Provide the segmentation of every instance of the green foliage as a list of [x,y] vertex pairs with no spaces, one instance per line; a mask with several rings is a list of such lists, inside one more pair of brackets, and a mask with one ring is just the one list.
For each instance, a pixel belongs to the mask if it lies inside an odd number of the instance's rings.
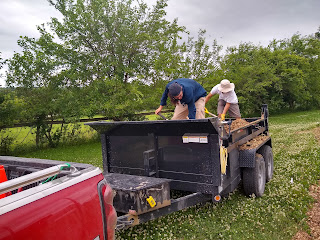
[[11,126],[15,123],[20,121],[23,120],[23,116],[25,113],[25,102],[21,99],[16,96],[15,92],[12,91],[8,89],[1,89],[0,92],[0,129]]
[[25,102],[25,119],[35,125],[37,136],[37,145],[41,145],[46,140],[50,146],[57,146],[64,132],[64,125],[59,130],[52,127],[53,120],[61,120],[65,122],[75,122],[82,116],[92,116],[99,113],[115,120],[132,120],[137,118],[134,114],[144,108],[143,101],[144,95],[141,91],[141,83],[149,83],[155,78],[160,78],[166,74],[168,68],[157,61],[161,59],[175,59],[179,48],[177,41],[180,32],[184,31],[184,27],[179,27],[174,20],[172,24],[164,19],[166,1],[159,0],[153,9],[149,9],[145,3],[137,1],[101,1],[97,0],[87,1],[49,1],[64,17],[62,23],[54,17],[49,25],[50,31],[46,29],[44,25],[38,27],[40,38],[36,39],[24,37],[18,41],[19,46],[23,49],[22,53],[16,53],[13,58],[8,60],[7,85],[16,89],[19,98]]
[[[4,61],[0,58],[0,69],[3,64],[8,64],[7,84],[13,91],[8,95],[0,93],[0,98],[6,96],[0,107],[0,127],[23,121],[31,122],[36,129],[37,145],[57,146],[66,133],[64,124],[77,122],[81,117],[99,114],[114,120],[138,120],[134,113],[157,108],[166,83],[176,78],[183,77],[196,79],[208,91],[225,77],[235,83],[242,116],[251,116],[259,113],[261,104],[267,103],[271,113],[282,111],[294,111],[303,109],[318,108],[320,104],[320,58],[320,41],[317,32],[313,35],[303,37],[298,34],[293,35],[290,39],[274,40],[268,47],[256,46],[250,43],[242,43],[238,46],[228,48],[225,54],[221,55],[221,47],[215,39],[209,46],[206,39],[206,31],[200,29],[197,38],[190,36],[185,27],[178,25],[178,20],[168,21],[166,15],[167,0],[159,0],[150,8],[145,2],[137,0],[48,0],[63,16],[61,21],[52,17],[50,24],[38,26],[40,38],[21,37],[17,44],[22,48],[22,53],[15,53],[12,58]],[[215,96],[207,105],[208,110],[216,109],[217,99]],[[53,128],[52,123],[57,120],[64,122],[60,128]],[[182,40],[187,35],[187,42]],[[174,109],[170,104],[167,109]]]
[[[1,58],[1,54],[2,54],[0,51],[0,69],[2,69],[4,64],[5,64],[5,61]],[[1,73],[0,76],[1,79],[3,77]],[[0,85],[0,89],[2,87],[1,83]]]
[[98,0],[86,1],[82,0],[76,1],[62,0],[64,1],[49,1],[63,16],[62,23],[55,17],[49,24],[49,32],[44,25],[37,27],[41,37],[37,39],[23,37],[17,42],[23,50],[22,54],[16,53],[13,58],[8,60],[7,85],[16,89],[18,96],[27,104],[26,120],[33,123],[37,127],[38,143],[45,139],[53,146],[59,142],[63,129],[53,133],[52,126],[48,121],[61,120],[68,122],[76,121],[82,116],[92,116],[96,114],[102,114],[111,119],[117,120],[136,119],[135,113],[145,109],[146,105],[151,106],[148,93],[140,91],[147,88],[145,84],[155,84],[169,78],[175,71],[177,63],[180,59],[181,46],[177,43],[180,38],[179,34],[184,32],[184,27],[177,26],[177,21],[167,22],[164,9],[167,5],[166,0],[158,0],[151,10],[145,3],[138,1],[124,0],[102,1]]
[[0,131],[0,155],[10,155],[12,152],[12,147],[14,139],[14,137],[9,134],[8,133],[6,130],[2,129]]
[[92,116],[96,113],[99,112],[113,120],[120,120],[131,119],[135,116],[135,111],[141,110],[143,107],[142,102],[143,94],[139,89],[138,82],[133,82],[129,84],[116,80],[106,79],[108,80],[96,80],[88,86],[83,88],[85,96],[89,102],[86,114],[88,116]]
[[[256,46],[250,43],[242,43],[237,47],[230,47],[221,61],[222,78],[226,78],[235,83],[241,111],[244,116],[251,116],[257,114],[261,105],[267,103],[271,112],[288,111],[304,109],[316,108],[320,106],[319,101],[320,82],[319,67],[320,41],[311,36],[303,37],[299,35],[293,35],[291,39],[273,41],[268,47]],[[216,84],[221,80],[217,79]]]
[[189,37],[187,43],[183,43],[184,50],[183,59],[181,60],[181,64],[178,70],[179,76],[182,77],[194,79],[196,80],[205,87],[205,83],[215,77],[219,66],[220,56],[220,51],[222,50],[222,46],[218,45],[215,39],[210,47],[206,42],[205,33],[207,32],[204,30],[199,30],[197,41],[193,37]]
[[[132,78],[136,78],[142,76],[145,81],[152,81],[155,76],[163,75],[164,69],[167,70],[162,61],[164,56],[166,61],[171,64],[170,60],[175,58],[177,43],[179,37],[179,33],[184,31],[184,28],[177,25],[175,20],[171,23],[164,19],[166,13],[163,8],[167,6],[166,0],[158,0],[156,4],[151,10],[144,2],[129,0],[116,0],[106,1],[94,0],[86,1],[82,0],[78,1],[50,1],[64,16],[63,22],[59,22],[55,17],[51,22],[50,27],[64,43],[64,47],[69,50],[68,58],[71,66],[66,71],[79,72],[78,79],[82,79],[82,83],[89,83],[96,79],[115,79],[127,83]],[[86,69],[88,77],[84,77],[82,73]]]
[[6,128],[13,126],[14,123],[20,122],[24,120],[23,116],[25,112],[25,104],[22,99],[20,99],[16,96],[15,92],[8,89],[0,89],[0,155],[7,155],[12,154],[14,141],[16,140],[16,136],[11,134],[11,132]]
[[[221,68],[224,73],[224,77],[235,83],[235,90],[238,96],[241,113],[244,115],[253,115],[258,112],[262,104],[265,103],[269,104],[271,99],[276,93],[274,87],[277,80],[273,72],[272,66],[266,63],[267,59],[269,59],[271,53],[267,49],[244,43],[236,47],[229,48],[227,53],[221,63]],[[273,106],[269,106],[271,111]]]

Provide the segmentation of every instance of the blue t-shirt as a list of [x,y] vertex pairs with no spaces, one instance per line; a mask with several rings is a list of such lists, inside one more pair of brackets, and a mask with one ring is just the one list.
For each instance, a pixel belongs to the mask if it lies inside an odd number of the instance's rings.
[[183,96],[181,100],[179,101],[183,104],[187,104],[188,106],[189,113],[188,115],[189,119],[195,119],[196,114],[196,110],[195,103],[199,98],[204,97],[208,94],[207,93],[206,91],[199,83],[192,79],[182,78],[178,79],[176,79],[172,81],[167,84],[164,92],[163,93],[160,104],[160,105],[165,107],[168,96],[168,89],[171,84],[175,82],[176,82],[182,86]]

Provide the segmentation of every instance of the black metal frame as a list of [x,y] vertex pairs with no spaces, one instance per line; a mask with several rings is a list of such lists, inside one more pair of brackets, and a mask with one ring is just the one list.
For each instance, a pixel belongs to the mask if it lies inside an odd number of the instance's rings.
[[[107,122],[89,123],[89,125],[97,130],[101,133],[101,137],[103,161],[104,172],[113,173],[129,174],[143,176],[147,176],[171,179],[170,186],[173,189],[186,191],[207,193],[217,195],[219,192],[218,187],[220,183],[219,140],[219,135],[217,129],[217,118],[207,118],[209,119],[165,121],[115,122]],[[208,142],[204,144],[198,143],[192,143],[184,144],[181,139],[186,133],[191,134],[202,133],[202,135],[207,136]]]
[[[104,174],[113,173],[170,179],[170,189],[188,191],[192,193],[184,197],[172,200],[170,205],[139,214],[128,214],[118,217],[118,229],[124,228],[148,221],[181,209],[211,200],[216,196],[223,196],[233,191],[239,184],[241,180],[241,167],[254,167],[254,157],[256,150],[264,144],[271,145],[270,137],[254,150],[239,152],[238,147],[255,137],[262,134],[268,135],[268,112],[267,105],[262,105],[262,118],[245,118],[251,124],[229,132],[225,131],[224,126],[218,118],[210,118],[193,120],[147,121],[117,122],[98,122],[85,124],[97,130],[101,135]],[[227,174],[223,175],[220,171],[220,158],[219,151],[221,144],[228,150]],[[207,143],[183,143],[182,137],[189,134],[191,136],[199,134],[207,137]],[[231,118],[227,123],[231,124]]]
[[188,195],[187,195],[171,201],[171,205],[161,208],[157,209],[153,211],[138,215],[129,214],[123,215],[118,217],[116,230],[124,229],[139,224],[144,223],[148,221],[153,220],[162,216],[168,215],[169,214],[189,207],[198,204],[202,204],[211,200],[211,195],[208,195],[200,193],[193,193]]

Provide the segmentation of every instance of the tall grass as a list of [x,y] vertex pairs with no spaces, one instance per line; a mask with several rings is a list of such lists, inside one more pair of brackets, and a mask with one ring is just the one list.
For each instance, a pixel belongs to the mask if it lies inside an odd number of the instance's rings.
[[[308,112],[292,113],[270,117],[269,125],[271,133],[275,167],[273,179],[267,184],[264,196],[260,198],[248,198],[244,196],[241,187],[217,204],[210,203],[200,206],[195,206],[137,226],[117,233],[117,239],[267,239],[290,239],[301,228],[308,231],[308,227],[306,223],[306,213],[314,201],[308,194],[309,187],[317,182],[320,177],[320,147],[313,133],[313,129],[320,126],[320,111],[310,111]],[[100,143],[93,143],[69,147],[63,147],[56,149],[50,149],[33,152],[23,156],[90,163],[100,167],[102,162]]]

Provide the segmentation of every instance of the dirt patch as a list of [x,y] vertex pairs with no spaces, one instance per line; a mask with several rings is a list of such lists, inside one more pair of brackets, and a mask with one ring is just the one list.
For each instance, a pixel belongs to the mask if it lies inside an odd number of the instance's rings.
[[266,140],[267,140],[268,136],[264,135],[260,135],[256,137],[247,142],[239,147],[240,152],[242,150],[247,150],[256,148]]
[[316,127],[318,128],[314,128],[313,131],[314,134],[316,139],[317,139],[320,145],[320,127]]
[[308,218],[307,222],[309,226],[311,231],[310,235],[304,231],[300,231],[294,236],[292,240],[320,240],[320,180],[317,186],[314,185],[310,187],[310,191],[309,193],[316,201],[313,207],[307,214]]
[[[318,185],[314,185],[310,187],[310,189],[309,193],[316,201],[312,208],[307,214],[308,218],[307,222],[309,226],[311,231],[310,235],[304,231],[300,231],[294,236],[292,240],[312,240],[317,239],[315,240],[320,240],[320,182],[319,180]],[[320,145],[320,127],[317,128],[313,129],[313,134],[314,132],[315,137],[319,142]]]
[[[233,121],[232,122],[230,128],[231,130],[229,131],[233,131],[235,130],[243,127],[249,124],[250,124],[250,123],[243,119],[237,119]],[[225,125],[224,128],[225,126],[225,130],[228,134],[229,130],[229,125]]]
[[301,231],[299,231],[294,237],[292,240],[312,240],[312,237],[305,232]]

